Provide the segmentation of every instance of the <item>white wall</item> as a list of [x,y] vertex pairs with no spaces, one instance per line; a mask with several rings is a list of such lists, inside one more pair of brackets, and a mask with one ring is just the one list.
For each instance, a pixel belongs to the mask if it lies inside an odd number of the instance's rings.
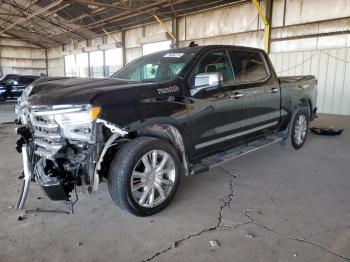
[[318,99],[317,104],[318,108],[318,112],[345,115],[350,115],[350,48],[341,48],[339,49],[334,49],[313,51],[293,52],[270,54],[271,60],[275,67],[277,74],[282,76],[297,75],[315,75],[318,80]]
[[35,75],[46,74],[46,64],[45,49],[39,47],[13,38],[14,37],[4,36],[0,38],[0,75],[11,73],[26,74],[31,74]]

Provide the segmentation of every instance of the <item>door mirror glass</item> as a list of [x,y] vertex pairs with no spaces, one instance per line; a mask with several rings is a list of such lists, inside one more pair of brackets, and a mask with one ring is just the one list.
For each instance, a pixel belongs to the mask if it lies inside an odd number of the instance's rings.
[[222,74],[219,72],[210,72],[208,73],[200,73],[196,75],[195,79],[195,83],[194,87],[196,88],[203,87],[217,87],[222,83],[223,79]]

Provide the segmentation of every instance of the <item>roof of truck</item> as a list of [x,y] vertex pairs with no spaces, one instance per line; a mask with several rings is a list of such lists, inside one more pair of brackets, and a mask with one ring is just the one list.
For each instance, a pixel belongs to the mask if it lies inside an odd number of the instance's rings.
[[174,48],[176,49],[171,49],[171,51],[182,50],[197,50],[204,49],[221,48],[232,48],[243,49],[257,50],[261,51],[262,49],[257,48],[253,47],[242,46],[234,45],[204,45],[202,46],[186,47]]

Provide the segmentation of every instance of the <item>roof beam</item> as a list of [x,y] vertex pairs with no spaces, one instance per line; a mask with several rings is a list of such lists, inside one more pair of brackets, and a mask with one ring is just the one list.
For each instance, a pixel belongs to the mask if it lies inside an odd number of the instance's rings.
[[[64,26],[59,23],[55,22],[48,18],[42,15],[37,15],[36,17],[52,25],[53,25],[63,33],[67,35],[68,35],[67,32],[72,32],[79,37],[82,38],[86,39],[87,38],[83,35],[76,32],[76,30],[71,30],[73,29],[66,26]],[[6,0],[3,0],[5,3],[13,7],[18,11],[23,14],[26,10],[26,8],[17,4],[18,5],[14,5],[13,3]],[[43,26],[37,23],[34,23],[37,25],[43,27]],[[71,38],[70,35],[69,38]],[[0,33],[1,35],[1,31]],[[62,3],[62,0],[61,1]]]
[[[116,22],[125,19],[134,17],[140,14],[140,12],[144,14],[146,14],[154,11],[154,8],[166,7],[170,5],[168,0],[160,0],[160,1],[134,9],[115,15],[108,17],[105,18],[93,23],[81,27],[85,29],[90,29],[105,25],[111,22]],[[178,0],[171,3],[174,4],[190,1],[188,0]]]
[[121,7],[119,6],[120,2],[118,2],[116,6],[116,4],[110,4],[98,2],[87,0],[72,0],[70,1],[85,5],[93,5],[99,7],[103,7],[107,9],[108,8],[119,9],[126,10],[130,11],[130,8],[125,7]]
[[54,7],[62,2],[64,0],[58,0],[53,3],[33,13],[29,14],[29,9],[28,12],[28,16],[25,18],[20,19],[1,30],[0,35],[4,33],[18,24],[19,24],[25,21],[42,13]]

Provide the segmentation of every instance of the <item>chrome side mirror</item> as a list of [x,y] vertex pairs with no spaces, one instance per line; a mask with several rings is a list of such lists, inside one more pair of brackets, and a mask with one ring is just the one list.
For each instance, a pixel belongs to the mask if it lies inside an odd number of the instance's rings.
[[209,73],[201,73],[196,75],[195,80],[195,88],[202,87],[212,87],[219,86],[223,80],[222,74],[219,72],[211,72]]
[[209,73],[200,73],[196,75],[195,80],[194,87],[189,91],[191,91],[191,95],[196,95],[199,91],[204,90],[216,89],[220,86],[223,80],[222,73],[220,72],[211,72]]

